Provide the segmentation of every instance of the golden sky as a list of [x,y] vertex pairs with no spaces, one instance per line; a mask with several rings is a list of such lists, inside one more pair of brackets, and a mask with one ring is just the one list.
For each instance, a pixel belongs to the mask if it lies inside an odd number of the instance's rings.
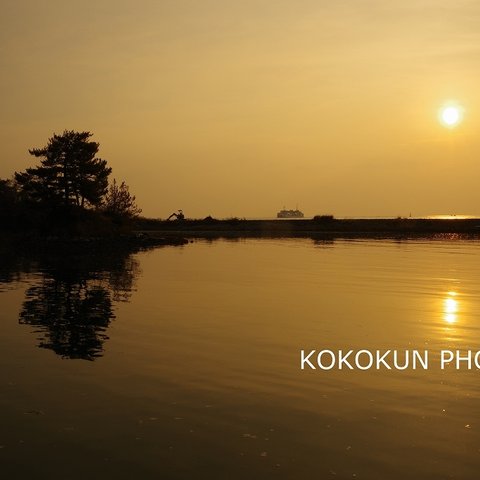
[[[67,129],[92,131],[100,146],[100,156],[108,161],[116,178],[127,182],[147,216],[164,217],[181,207],[188,217],[269,217],[282,207],[302,209],[306,215],[329,213],[339,216],[416,215],[448,213],[480,214],[479,176],[480,172],[480,3],[476,0],[241,0],[88,0],[80,1],[2,0],[0,22],[0,92],[1,100],[0,177],[6,177],[37,162],[26,150],[45,145],[49,136]],[[438,110],[448,101],[455,101],[464,108],[463,121],[455,128],[445,128],[438,120]]]

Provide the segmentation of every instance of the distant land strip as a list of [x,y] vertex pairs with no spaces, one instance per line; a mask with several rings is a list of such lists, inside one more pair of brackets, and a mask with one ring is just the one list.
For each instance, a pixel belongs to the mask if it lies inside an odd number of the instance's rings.
[[480,218],[456,219],[429,219],[407,218],[383,219],[337,219],[328,216],[311,219],[265,220],[228,219],[220,220],[209,217],[202,220],[194,220],[170,221],[142,218],[137,219],[136,230],[153,235],[180,235],[192,237],[309,237],[347,237],[368,238],[381,237],[470,238],[480,238]]

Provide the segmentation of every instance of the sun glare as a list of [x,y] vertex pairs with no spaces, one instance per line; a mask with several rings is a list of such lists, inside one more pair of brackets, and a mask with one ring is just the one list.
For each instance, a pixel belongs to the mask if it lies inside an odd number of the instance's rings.
[[445,127],[449,128],[453,128],[457,126],[461,122],[463,110],[459,105],[444,105],[440,110],[439,117],[440,121]]

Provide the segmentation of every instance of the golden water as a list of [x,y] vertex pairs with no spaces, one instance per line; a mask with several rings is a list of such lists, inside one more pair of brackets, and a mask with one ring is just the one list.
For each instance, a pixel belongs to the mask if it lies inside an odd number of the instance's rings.
[[[206,479],[325,479],[477,479],[480,465],[480,370],[441,370],[434,361],[440,349],[480,350],[480,243],[465,241],[357,241],[268,240],[200,241],[181,247],[168,247],[110,259],[75,256],[3,259],[0,269],[0,464],[5,478]],[[429,349],[434,360],[428,370],[384,371],[300,370],[300,349]]]

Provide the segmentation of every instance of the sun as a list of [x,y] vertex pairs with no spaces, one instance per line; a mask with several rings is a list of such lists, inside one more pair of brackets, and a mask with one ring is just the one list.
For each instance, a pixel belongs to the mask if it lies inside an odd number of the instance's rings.
[[458,123],[460,118],[460,113],[457,107],[447,107],[443,109],[442,114],[442,119],[444,123],[450,126],[452,126]]
[[445,127],[449,128],[453,128],[457,126],[462,120],[463,110],[461,106],[454,104],[444,105],[440,110],[439,115],[439,120]]

